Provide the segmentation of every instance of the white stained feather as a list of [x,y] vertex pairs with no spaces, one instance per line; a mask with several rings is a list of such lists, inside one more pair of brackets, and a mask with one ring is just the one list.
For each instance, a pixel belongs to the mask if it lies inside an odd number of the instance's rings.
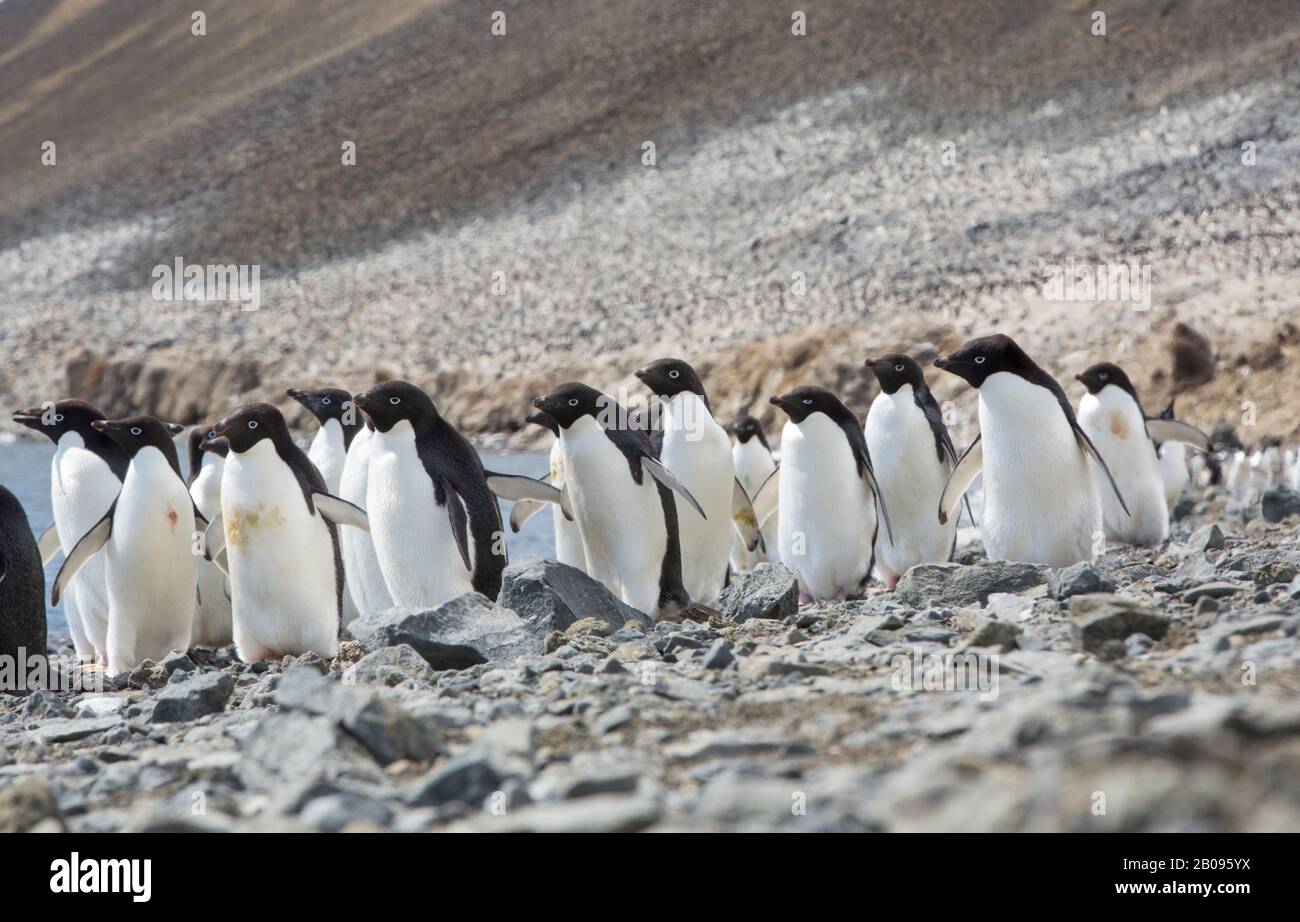
[[1108,384],[1096,394],[1085,393],[1079,404],[1077,416],[1080,424],[1106,462],[1128,505],[1129,513],[1124,511],[1101,470],[1094,471],[1100,487],[1106,536],[1122,543],[1144,546],[1156,546],[1169,535],[1169,517],[1164,482],[1154,447],[1146,431],[1143,413],[1131,395],[1119,386]]
[[[736,441],[731,448],[736,477],[751,500],[757,495],[759,489],[776,467],[774,459],[766,446],[755,437],[745,442]],[[779,513],[775,513],[763,524],[762,533],[766,550],[760,546],[749,552],[738,533],[733,529],[730,555],[731,567],[737,572],[743,572],[754,568],[759,563],[776,559]]]

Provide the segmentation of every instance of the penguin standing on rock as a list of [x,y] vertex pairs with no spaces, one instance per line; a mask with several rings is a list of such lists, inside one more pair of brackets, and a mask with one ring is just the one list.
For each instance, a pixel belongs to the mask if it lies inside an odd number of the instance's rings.
[[919,563],[949,561],[956,542],[957,516],[942,524],[936,520],[935,509],[947,479],[957,462],[957,455],[938,406],[927,385],[921,368],[909,355],[895,353],[867,360],[866,364],[882,387],[868,413],[865,428],[866,444],[875,462],[875,473],[893,516],[894,540],[876,542],[876,567],[890,591],[906,571]]
[[[221,480],[229,447],[225,440],[215,436],[209,426],[196,426],[188,435],[189,491],[195,505],[201,515],[210,521],[221,513]],[[198,561],[199,593],[191,643],[197,646],[220,647],[232,642],[230,589],[225,575],[212,560],[202,559]]]
[[308,448],[308,457],[321,473],[329,493],[337,495],[347,454],[352,441],[361,429],[360,415],[353,405],[351,395],[345,390],[336,388],[304,389],[293,388],[286,393],[313,413],[321,425]]
[[[735,436],[732,452],[736,478],[749,497],[756,497],[760,488],[777,468],[760,422],[755,417],[746,415],[738,418],[726,428]],[[777,545],[777,528],[779,516],[775,511],[766,521],[760,523],[764,546],[749,550],[738,532],[733,533],[730,560],[733,571],[740,572],[752,569],[759,563],[773,559]]]
[[1007,335],[997,334],[972,340],[956,351],[935,361],[936,366],[965,380],[978,391],[980,434],[961,456],[940,497],[938,514],[941,524],[954,516],[961,497],[982,469],[984,501],[981,530],[988,557],[1060,567],[1094,559],[1104,546],[1101,500],[1091,464],[1096,463],[1126,515],[1129,509],[1102,456],[1080,425],[1061,386]]
[[172,650],[186,650],[190,646],[197,596],[196,527],[207,524],[198,514],[182,476],[173,437],[183,429],[146,415],[119,420],[96,420],[90,425],[116,442],[131,460],[120,493],[106,514],[73,546],[56,578],[51,598],[55,605],[77,571],[102,549],[104,556],[109,605],[106,657],[108,673],[113,676],[132,669],[145,659],[161,660]]
[[44,599],[44,575],[41,555],[22,505],[10,491],[0,485],[0,657],[9,657],[18,662],[20,649],[27,657],[44,656],[47,650],[47,629]]
[[704,511],[677,478],[660,462],[648,433],[630,426],[627,411],[609,397],[584,384],[574,382],[562,385],[534,401],[534,407],[549,415],[557,422],[565,472],[561,510],[575,519],[581,533],[590,574],[628,604],[660,620],[707,620],[716,611],[693,601],[683,585],[678,513],[674,492],[688,499],[691,514],[704,517]]
[[[831,599],[840,600],[857,591],[870,575],[880,520],[884,521],[887,540],[892,540],[892,527],[881,488],[878,484],[861,424],[850,410],[830,391],[816,386],[803,386],[769,400],[790,417],[782,432],[780,467],[761,492],[769,493],[775,480],[779,514],[778,543],[781,561],[797,575],[802,602]],[[759,499],[760,521],[765,503]]]

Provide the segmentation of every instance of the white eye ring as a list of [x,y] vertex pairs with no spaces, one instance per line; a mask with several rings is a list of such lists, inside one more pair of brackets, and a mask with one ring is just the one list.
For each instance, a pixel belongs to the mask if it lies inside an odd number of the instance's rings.
[[250,420],[248,425],[249,429],[253,429],[254,430],[258,428],[258,422],[255,420]]
[[55,414],[55,422],[60,423],[64,421],[64,414]]
[[209,439],[213,439],[217,438],[217,433],[213,430],[208,432],[207,437]]
[[974,360],[975,364],[984,364],[985,360],[986,360],[984,356],[977,356]]
[[1101,372],[1099,375],[1100,379],[1104,380],[1108,379],[1108,372]]
[[570,407],[576,407],[580,404],[578,398],[571,398],[568,402]]
[[671,370],[668,374],[669,378],[675,379],[680,376],[680,372],[677,370]]
[[400,398],[395,396],[390,398],[390,404],[394,405],[398,405],[400,402]]
[[322,405],[329,405],[331,402],[331,398],[327,396],[322,398]]
[[139,427],[132,427],[131,432],[132,435],[138,436],[142,434],[142,429]]
[[801,402],[806,405],[811,405],[814,401],[810,398],[804,398]]
[[894,368],[895,371],[900,373],[904,371],[904,365],[900,364],[896,364]]

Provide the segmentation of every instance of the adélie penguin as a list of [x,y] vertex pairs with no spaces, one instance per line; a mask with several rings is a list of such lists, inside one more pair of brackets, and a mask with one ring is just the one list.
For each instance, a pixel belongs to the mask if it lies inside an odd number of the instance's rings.
[[[769,493],[775,480],[779,509],[778,547],[781,561],[798,577],[802,602],[830,599],[839,600],[857,592],[870,575],[879,524],[884,520],[886,540],[891,540],[892,530],[885,498],[877,481],[861,423],[832,392],[817,386],[802,386],[768,400],[787,414],[788,420],[782,431],[780,467],[761,492]],[[764,517],[760,500],[760,520]]]
[[342,608],[343,572],[337,526],[367,527],[363,511],[327,492],[322,475],[293,440],[281,412],[269,404],[253,402],[213,425],[208,442],[223,438],[229,447],[221,482],[221,514],[207,530],[206,553],[212,559],[225,560],[231,592],[233,638],[238,654],[247,663],[312,652],[328,659],[336,653]]
[[[726,429],[736,438],[731,449],[736,478],[749,497],[755,497],[762,486],[776,469],[776,464],[759,420],[746,414],[734,420]],[[730,558],[732,569],[739,573],[752,569],[759,563],[773,559],[777,545],[778,513],[774,512],[766,521],[760,523],[763,540],[763,545],[749,550],[738,531],[733,531]]]
[[1126,515],[1114,492],[1102,491],[1103,522],[1108,536],[1123,543],[1145,546],[1156,546],[1169,535],[1169,517],[1165,486],[1153,440],[1194,445],[1204,451],[1210,450],[1209,436],[1175,419],[1147,419],[1133,384],[1123,369],[1112,363],[1098,363],[1077,376],[1087,389],[1078,406],[1078,422],[1108,463],[1131,513]]
[[[208,425],[193,427],[188,437],[189,492],[199,513],[210,521],[221,513],[221,480],[229,447],[225,440],[215,436]],[[218,647],[232,643],[232,633],[230,591],[226,574],[212,561],[202,557],[198,562],[198,597],[191,643],[197,646]]]
[[875,462],[874,471],[892,515],[893,541],[876,541],[876,566],[887,589],[892,590],[906,570],[920,563],[948,561],[955,545],[958,516],[952,516],[945,524],[937,521],[934,509],[958,457],[939,408],[925,381],[921,368],[910,356],[894,352],[865,362],[882,388],[868,411],[865,427],[866,445]]
[[[91,424],[107,418],[98,408],[79,400],[65,400],[15,412],[13,420],[51,439],[57,447],[51,462],[51,500],[55,526],[41,535],[40,546],[43,562],[48,565],[61,549],[66,557],[78,540],[103,518],[120,492],[131,459],[118,444]],[[106,654],[109,605],[104,555],[98,554],[87,561],[63,592],[64,610],[76,653],[83,662],[102,661]]]
[[[1153,439],[1155,445],[1161,477],[1164,485],[1166,501],[1169,506],[1173,506],[1191,481],[1191,475],[1186,443],[1179,441],[1171,441],[1163,442]],[[1172,399],[1158,418],[1162,420],[1175,420],[1174,402]]]
[[307,451],[308,457],[321,473],[328,492],[337,496],[347,453],[352,441],[362,428],[359,411],[354,407],[349,391],[337,388],[302,389],[292,388],[285,393],[313,413],[320,425]]
[[1128,508],[1102,456],[1078,422],[1061,386],[1008,336],[997,334],[972,340],[954,352],[935,361],[936,366],[959,377],[977,389],[980,434],[963,453],[939,500],[939,522],[955,516],[959,500],[982,469],[984,501],[981,531],[988,557],[1060,567],[1094,559],[1104,548],[1100,494],[1091,464],[1095,461],[1125,512]]
[[[393,606],[392,598],[387,589],[371,535],[366,531],[355,528],[345,528],[339,533],[346,577],[346,590],[353,604],[351,608],[360,613],[383,611]],[[338,493],[342,499],[360,507],[365,508],[372,451],[376,434],[372,426],[367,424],[356,434],[348,448]],[[344,617],[346,625],[349,615],[349,607],[345,605]]]
[[[581,534],[576,523],[565,515],[559,504],[551,503],[556,560],[587,572],[587,564]],[[562,491],[565,484],[565,479],[562,448],[559,438],[559,425],[551,415],[539,411],[526,417],[526,421],[547,429],[555,436],[549,455],[550,485]],[[518,533],[525,522],[543,506],[545,502],[525,499],[517,502],[511,512],[510,523],[513,532]]]
[[161,660],[172,650],[186,650],[190,647],[197,596],[197,536],[207,523],[198,513],[183,479],[173,437],[183,429],[146,415],[117,420],[95,420],[90,426],[115,441],[131,459],[120,492],[107,513],[75,544],[56,577],[51,600],[55,605],[71,580],[90,558],[103,549],[109,601],[106,664],[110,676],[131,670],[145,659]]
[[749,497],[737,480],[730,442],[725,430],[713,418],[707,395],[698,374],[686,361],[665,357],[635,371],[635,375],[661,400],[663,441],[658,457],[703,508],[704,516],[690,515],[686,499],[677,498],[682,561],[683,585],[693,600],[715,606],[727,577],[733,520],[747,548],[755,548],[762,542]]
[[570,381],[535,399],[534,406],[557,421],[565,474],[561,508],[577,522],[582,538],[590,575],[631,606],[661,620],[685,619],[706,620],[717,612],[691,599],[683,584],[677,505],[673,492],[688,498],[693,516],[705,514],[676,477],[660,461],[647,432],[632,427],[626,410],[610,397],[584,384]]
[[[27,657],[45,656],[47,649],[47,627],[44,600],[44,575],[41,554],[22,505],[10,491],[0,485],[0,657],[11,657],[10,662],[21,661],[20,652]],[[0,693],[10,689],[0,688]]]

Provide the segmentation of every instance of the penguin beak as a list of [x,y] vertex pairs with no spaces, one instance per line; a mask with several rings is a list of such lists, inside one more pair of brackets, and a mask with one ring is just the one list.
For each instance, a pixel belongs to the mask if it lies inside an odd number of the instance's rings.
[[167,423],[165,424],[172,437],[177,436],[184,432],[184,427],[178,424],[172,423]]
[[785,408],[784,397],[779,395],[776,395],[769,397],[768,404],[781,408],[783,411]]
[[228,419],[223,419],[212,425],[207,436],[200,443],[198,448],[202,451],[209,451],[221,441],[228,428]]
[[39,429],[42,425],[42,410],[38,407],[27,409],[14,412],[12,416],[13,421],[27,428],[39,431]]
[[354,406],[364,411],[368,411],[371,406],[371,396],[368,391],[353,395],[352,402]]
[[1086,380],[1083,374],[1077,374],[1073,377],[1079,381],[1086,384]]
[[95,420],[90,423],[92,428],[99,432],[104,433],[109,430],[109,422],[104,420]]
[[869,358],[865,360],[864,365],[866,368],[874,370],[880,364],[879,359],[875,358]]
[[533,399],[532,404],[534,408],[544,412],[547,411],[547,398],[544,396],[538,396]]
[[946,370],[952,363],[950,356],[942,356],[935,359],[934,364],[935,367]]

